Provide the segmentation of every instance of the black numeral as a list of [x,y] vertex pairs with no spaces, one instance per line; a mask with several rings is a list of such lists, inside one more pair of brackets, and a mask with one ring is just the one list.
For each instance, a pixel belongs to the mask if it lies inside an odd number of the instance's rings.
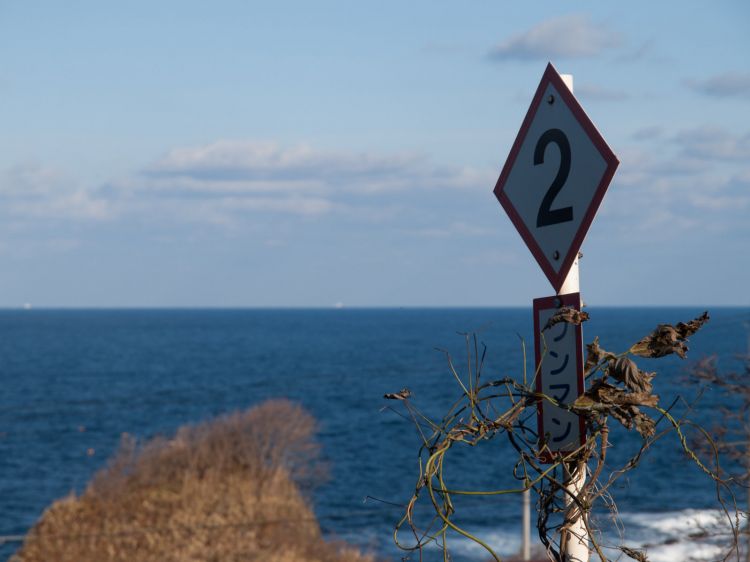
[[571,160],[570,144],[565,134],[560,129],[549,129],[542,134],[536,145],[534,155],[534,165],[543,164],[545,150],[548,144],[555,143],[559,148],[561,155],[560,166],[554,180],[548,189],[540,205],[537,218],[537,228],[567,222],[573,220],[573,207],[567,207],[556,209],[550,209],[553,203],[566,181],[570,170]]

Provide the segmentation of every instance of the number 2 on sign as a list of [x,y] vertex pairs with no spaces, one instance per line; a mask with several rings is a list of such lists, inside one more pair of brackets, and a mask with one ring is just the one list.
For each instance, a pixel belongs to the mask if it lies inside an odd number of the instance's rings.
[[569,141],[563,131],[556,129],[549,129],[542,134],[536,145],[534,153],[534,165],[543,164],[545,149],[551,143],[556,144],[560,150],[561,158],[557,174],[542,200],[537,217],[537,227],[547,226],[572,221],[573,217],[573,210],[571,206],[557,209],[551,209],[552,204],[568,178],[571,162],[571,153]]

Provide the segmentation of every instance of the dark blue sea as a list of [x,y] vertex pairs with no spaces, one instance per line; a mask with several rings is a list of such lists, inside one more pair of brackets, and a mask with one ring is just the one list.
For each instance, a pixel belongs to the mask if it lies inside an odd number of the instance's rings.
[[[320,436],[331,479],[314,493],[315,510],[328,536],[344,539],[396,561],[406,554],[395,548],[391,534],[417,482],[419,437],[411,422],[398,415],[400,403],[383,400],[383,394],[409,387],[414,405],[438,419],[461,393],[439,348],[448,350],[461,368],[466,362],[465,338],[460,333],[475,332],[488,349],[482,378],[521,377],[523,368],[522,338],[528,346],[528,370],[534,370],[531,308],[501,309],[164,310],[0,310],[0,536],[23,535],[51,502],[73,491],[80,491],[116,448],[124,431],[140,438],[173,433],[179,426],[251,406],[271,397],[289,397],[305,406],[320,422]],[[619,480],[612,492],[622,518],[622,532],[628,545],[650,544],[651,561],[680,559],[685,552],[709,560],[717,546],[684,542],[684,530],[713,518],[718,507],[714,484],[682,455],[674,432],[663,437],[630,475]],[[738,354],[748,353],[749,308],[709,308],[711,321],[691,339],[688,361],[673,356],[642,365],[658,372],[654,385],[665,406],[682,396],[673,412],[682,415],[699,390],[684,381],[688,367],[699,358],[716,354],[720,370],[742,369]],[[679,308],[590,308],[591,320],[584,325],[584,342],[598,335],[603,348],[620,353],[659,324],[686,321],[704,312],[702,307]],[[518,552],[520,500],[513,494],[459,505],[456,520],[506,555]],[[447,460],[447,476],[462,486],[500,488],[511,485],[512,450],[503,436],[476,448],[459,450]],[[689,416],[710,426],[720,405],[734,405],[718,389],[707,389]],[[610,461],[612,469],[634,452],[635,440],[626,432],[612,431]],[[474,544],[458,536],[450,541],[456,561],[487,559]],[[12,540],[0,545],[0,558],[5,559],[20,546]],[[441,559],[437,551],[427,551],[425,560]]]

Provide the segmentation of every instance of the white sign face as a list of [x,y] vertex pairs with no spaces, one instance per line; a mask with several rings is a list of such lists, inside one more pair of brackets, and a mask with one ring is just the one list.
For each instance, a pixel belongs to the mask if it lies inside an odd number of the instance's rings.
[[496,195],[557,292],[560,288],[575,258],[617,166],[618,161],[552,65],[548,65],[531,105],[495,188]]
[[[537,372],[536,391],[552,398],[562,405],[572,404],[583,392],[584,384],[582,358],[582,326],[560,322],[544,330],[548,321],[562,305],[580,310],[580,293],[574,293],[555,297],[548,297],[534,300],[535,348]],[[544,399],[538,403],[538,424],[540,441],[547,443],[540,456],[544,462],[553,462],[556,453],[567,453],[577,450],[585,441],[585,428],[581,417]]]

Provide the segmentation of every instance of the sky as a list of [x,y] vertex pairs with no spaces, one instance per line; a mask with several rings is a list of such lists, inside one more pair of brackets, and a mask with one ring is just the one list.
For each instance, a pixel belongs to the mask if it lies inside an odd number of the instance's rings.
[[581,293],[588,305],[750,305],[750,2],[591,2],[303,1],[36,2],[0,0],[0,307],[211,307],[530,306],[532,299],[555,293],[492,192],[547,63],[573,76],[575,95],[621,162],[582,248]]

